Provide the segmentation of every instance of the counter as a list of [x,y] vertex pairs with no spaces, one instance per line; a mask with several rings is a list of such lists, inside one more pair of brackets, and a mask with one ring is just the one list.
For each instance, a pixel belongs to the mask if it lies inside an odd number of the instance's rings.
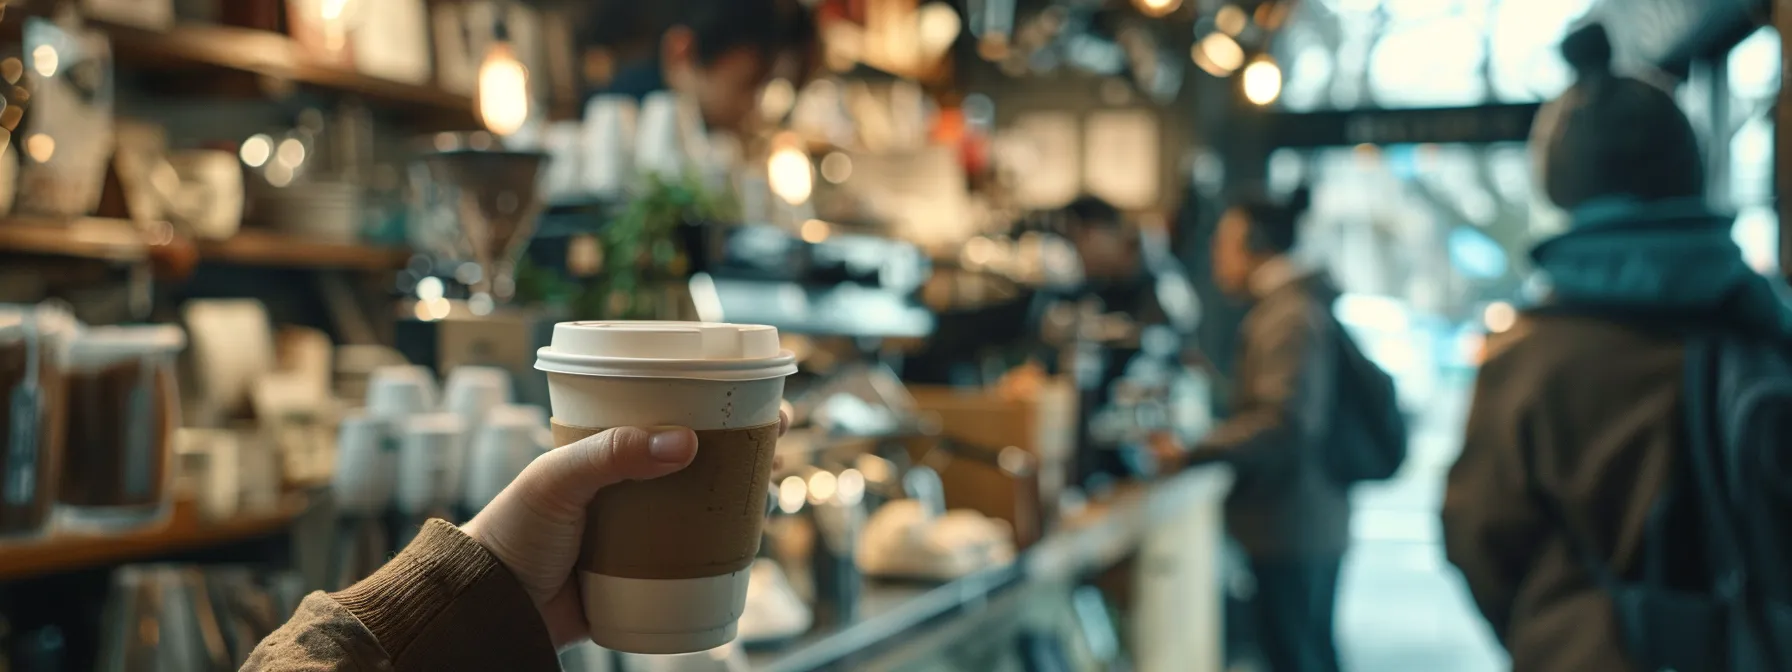
[[[888,669],[911,648],[905,644],[929,634],[929,639],[973,638],[984,632],[977,624],[1007,607],[1017,607],[1021,601],[1007,597],[1030,585],[1067,583],[1108,568],[1153,546],[1153,536],[1184,537],[1191,522],[1199,529],[1193,538],[1165,539],[1178,548],[1192,549],[1196,561],[1193,594],[1175,596],[1174,601],[1216,616],[1206,620],[1217,634],[1219,602],[1217,563],[1219,547],[1218,507],[1232,480],[1225,469],[1201,469],[1155,483],[1127,483],[1106,498],[1063,518],[1055,531],[1021,555],[1013,565],[982,571],[945,584],[925,585],[867,581],[862,588],[858,621],[832,628],[820,628],[779,648],[749,654],[752,669],[773,672],[804,672],[833,669]],[[1129,647],[1140,661],[1170,658],[1150,652],[1153,637]],[[1146,621],[1136,628],[1146,633],[1156,628]],[[1178,670],[1202,669],[1207,666],[1189,667],[1187,658]],[[1145,581],[1162,581],[1157,569]],[[1175,567],[1183,565],[1153,561],[1150,565]],[[1174,625],[1185,632],[1191,629],[1186,621]],[[1157,535],[1168,528],[1176,534]],[[940,648],[936,642],[922,648]]]

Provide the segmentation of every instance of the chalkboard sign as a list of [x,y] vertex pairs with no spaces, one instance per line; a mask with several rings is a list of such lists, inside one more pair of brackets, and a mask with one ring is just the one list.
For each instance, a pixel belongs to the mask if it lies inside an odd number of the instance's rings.
[[1540,103],[1524,103],[1455,108],[1332,111],[1305,113],[1271,113],[1268,123],[1269,145],[1273,148],[1308,148],[1312,147],[1427,143],[1450,144],[1483,144],[1526,140]]

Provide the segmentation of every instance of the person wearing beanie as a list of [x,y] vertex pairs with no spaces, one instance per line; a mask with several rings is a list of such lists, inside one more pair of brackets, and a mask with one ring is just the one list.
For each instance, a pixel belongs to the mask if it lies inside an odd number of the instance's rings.
[[[1535,246],[1530,254],[1547,294],[1504,333],[1491,335],[1475,388],[1462,451],[1449,474],[1442,516],[1447,558],[1460,569],[1480,610],[1511,655],[1513,670],[1639,671],[1675,667],[1645,658],[1610,585],[1644,579],[1644,558],[1664,543],[1690,558],[1701,554],[1705,544],[1691,528],[1658,524],[1656,508],[1666,487],[1686,471],[1679,461],[1688,451],[1686,353],[1690,327],[1776,342],[1792,335],[1792,315],[1778,296],[1782,283],[1752,272],[1730,235],[1732,219],[1707,207],[1698,137],[1668,91],[1613,71],[1611,44],[1604,28],[1596,24],[1574,31],[1561,46],[1577,77],[1571,87],[1540,111],[1531,141],[1539,185],[1550,201],[1570,215],[1570,229]],[[1698,586],[1709,581],[1699,561],[1650,570],[1668,586]],[[1703,617],[1656,625],[1685,632],[1705,626]],[[1700,660],[1689,669],[1743,669]]]

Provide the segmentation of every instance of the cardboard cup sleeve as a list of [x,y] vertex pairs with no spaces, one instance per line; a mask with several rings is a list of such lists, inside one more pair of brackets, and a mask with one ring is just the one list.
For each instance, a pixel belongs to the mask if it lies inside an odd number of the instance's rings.
[[[778,436],[778,422],[753,427],[695,431],[699,444],[697,455],[687,468],[669,476],[647,481],[627,481],[602,489],[589,506],[579,565],[583,571],[614,577],[665,580],[720,576],[747,568],[757,553],[761,537],[772,460]],[[598,433],[604,429],[567,426],[555,420],[551,423],[556,446],[565,446]]]

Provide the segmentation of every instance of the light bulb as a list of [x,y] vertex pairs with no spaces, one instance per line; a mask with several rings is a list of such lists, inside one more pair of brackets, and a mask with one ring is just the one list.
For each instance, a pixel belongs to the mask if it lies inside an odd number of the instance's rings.
[[789,79],[777,78],[768,83],[761,92],[760,107],[762,114],[765,119],[774,121],[782,118],[793,108],[796,98],[796,89]]
[[253,168],[258,168],[267,163],[274,150],[274,145],[270,136],[263,134],[256,134],[245,140],[239,150],[239,156],[244,164]]
[[825,156],[820,163],[820,172],[823,178],[834,184],[840,184],[845,182],[851,177],[853,165],[849,156],[841,152],[832,152]]
[[916,10],[917,30],[922,51],[926,57],[937,58],[947,52],[960,34],[962,23],[957,11],[944,2],[931,2]]
[[55,48],[48,44],[42,44],[34,48],[32,53],[33,69],[42,77],[46,78],[53,77],[59,69],[59,55]]
[[1512,328],[1516,323],[1518,315],[1516,309],[1509,303],[1497,301],[1487,305],[1483,312],[1483,321],[1488,331],[1494,333],[1502,333]]
[[529,115],[528,70],[517,58],[511,46],[504,42],[498,42],[491,47],[479,69],[476,102],[478,115],[485,128],[495,134],[507,137],[521,129]]
[[27,137],[25,144],[27,154],[35,161],[39,163],[48,163],[54,155],[56,150],[56,141],[50,136],[43,133],[36,133]]
[[288,168],[297,169],[304,161],[306,157],[306,151],[302,142],[295,138],[286,138],[279,143],[274,154],[274,159],[280,164]]
[[347,43],[351,19],[356,12],[357,6],[355,0],[322,0],[316,7],[322,30],[325,50],[332,53],[341,51],[347,47]]
[[1228,77],[1240,67],[1244,65],[1245,55],[1241,46],[1227,34],[1217,32],[1208,35],[1192,48],[1192,55],[1195,63],[1214,77]]
[[1154,17],[1161,17],[1173,12],[1181,6],[1183,0],[1136,0],[1136,5],[1141,12]]
[[812,244],[824,242],[829,236],[832,229],[827,222],[817,219],[810,219],[803,224],[800,230],[800,234],[803,240]]
[[776,150],[770,156],[767,167],[767,176],[772,192],[793,206],[802,204],[808,200],[813,190],[812,166],[807,154],[798,147],[787,146]]
[[1278,98],[1282,88],[1282,74],[1278,66],[1271,60],[1265,58],[1253,62],[1245,68],[1242,83],[1245,97],[1252,103],[1260,106],[1270,104]]
[[833,499],[837,492],[838,483],[837,478],[833,473],[826,471],[817,471],[808,479],[808,493],[810,501],[817,504],[826,503]]
[[320,13],[323,19],[327,21],[341,21],[348,13],[350,2],[349,0],[323,0],[320,7]]
[[1226,5],[1217,12],[1214,19],[1216,27],[1225,34],[1236,37],[1244,31],[1248,23],[1248,18],[1243,10],[1235,5]]

